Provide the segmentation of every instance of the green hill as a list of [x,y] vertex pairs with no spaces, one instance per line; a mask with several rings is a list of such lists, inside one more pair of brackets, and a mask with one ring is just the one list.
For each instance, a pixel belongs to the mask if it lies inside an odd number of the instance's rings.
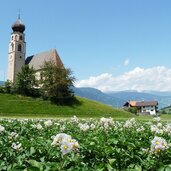
[[42,99],[36,99],[29,97],[25,97],[17,95],[4,94],[0,94],[0,116],[3,117],[70,117],[75,115],[79,117],[110,117],[108,116],[119,118],[129,118],[134,116],[134,115],[124,111],[123,110],[115,109],[112,107],[90,100],[83,98],[77,97],[80,102],[80,104],[79,105],[67,106],[59,106],[49,103],[51,102],[40,100]]

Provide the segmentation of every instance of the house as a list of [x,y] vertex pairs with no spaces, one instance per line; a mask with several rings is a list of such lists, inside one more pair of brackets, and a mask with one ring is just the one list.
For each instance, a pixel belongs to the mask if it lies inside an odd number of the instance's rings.
[[123,106],[125,108],[136,107],[138,111],[138,113],[142,113],[146,114],[155,115],[157,114],[158,106],[158,101],[130,101],[126,102]]

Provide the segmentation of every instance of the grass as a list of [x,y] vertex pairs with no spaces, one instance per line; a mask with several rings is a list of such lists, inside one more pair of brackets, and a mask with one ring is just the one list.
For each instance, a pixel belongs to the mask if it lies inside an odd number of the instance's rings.
[[[136,116],[123,110],[114,108],[98,102],[86,99],[86,98],[77,97],[80,103],[80,105],[67,106],[59,106],[52,104],[48,101],[43,101],[42,99],[36,98],[26,97],[18,95],[2,94],[0,94],[0,117],[11,118],[62,118],[71,117],[75,115],[78,117],[85,118],[91,118],[108,117],[112,117],[117,120],[123,120],[134,117],[139,120],[143,120],[147,121],[152,119],[152,117],[147,115],[144,115]],[[171,119],[171,115],[167,114],[162,114],[164,115],[161,115],[162,120],[166,121],[170,121]]]
[[52,104],[48,101],[44,101],[41,99],[37,98],[37,99],[29,97],[19,96],[21,95],[0,94],[0,117],[16,117],[43,118],[57,118],[70,117],[74,115],[78,117],[93,118],[100,117],[104,117],[125,118],[129,118],[134,117],[134,115],[120,109],[116,109],[112,107],[90,100],[83,98],[77,97],[80,102],[80,104],[79,105],[67,106],[59,106]]

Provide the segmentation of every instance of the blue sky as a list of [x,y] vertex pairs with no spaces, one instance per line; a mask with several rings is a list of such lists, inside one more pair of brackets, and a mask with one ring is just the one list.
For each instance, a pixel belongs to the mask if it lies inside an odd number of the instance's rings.
[[0,0],[0,22],[1,20],[0,35],[1,40],[0,47],[0,80],[4,80],[6,75],[7,69],[8,45],[11,31],[11,25],[16,21],[19,8],[21,12],[21,19],[26,27],[27,56],[51,49],[56,48],[65,66],[72,69],[77,80],[76,86],[88,86],[98,88],[104,91],[126,90],[135,89],[139,91],[146,90],[155,90],[170,91],[169,83],[171,86],[171,64],[170,60],[171,54],[171,1],[169,0],[89,0],[25,0],[17,0],[13,1],[9,0]]

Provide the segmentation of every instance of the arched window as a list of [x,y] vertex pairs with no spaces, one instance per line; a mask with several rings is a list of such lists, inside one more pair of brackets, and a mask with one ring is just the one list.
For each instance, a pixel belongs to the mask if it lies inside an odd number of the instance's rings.
[[17,35],[15,35],[15,40],[17,40]]
[[14,51],[14,44],[12,42],[11,47],[11,51]]
[[21,51],[22,47],[21,48],[21,44],[19,44],[18,47],[18,51],[22,52]]
[[23,40],[23,38],[21,34],[20,36],[20,40]]
[[12,39],[13,41],[13,37],[12,35]]

